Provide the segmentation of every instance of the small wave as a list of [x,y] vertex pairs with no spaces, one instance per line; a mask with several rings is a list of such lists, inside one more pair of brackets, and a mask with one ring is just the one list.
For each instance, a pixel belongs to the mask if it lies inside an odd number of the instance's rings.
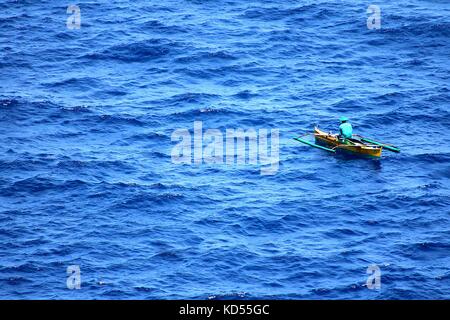
[[170,192],[166,193],[161,193],[157,194],[144,192],[138,192],[137,194],[132,196],[113,205],[114,209],[137,209],[141,210],[144,208],[152,209],[156,204],[161,205],[173,205],[173,203],[185,198],[184,194]]
[[398,252],[410,258],[422,260],[427,260],[431,258],[434,259],[448,258],[448,253],[450,249],[450,245],[448,243],[436,242],[419,242],[415,243],[409,244],[404,244],[398,245]]
[[65,159],[57,162],[56,165],[58,168],[71,170],[72,171],[78,171],[82,169],[86,169],[104,171],[124,171],[134,169],[124,161],[116,160],[92,160],[88,161],[80,160]]
[[232,96],[234,97],[246,100],[259,96],[257,95],[259,94],[253,93],[249,90],[243,90]]
[[407,97],[409,96],[404,93],[400,92],[391,92],[389,93],[385,93],[374,97],[373,100],[377,102],[388,103],[389,103],[396,100],[402,99]]
[[213,75],[217,78],[218,76],[225,77],[229,77],[234,74],[244,76],[251,76],[260,77],[272,75],[276,71],[269,68],[260,66],[258,63],[252,62],[245,64],[233,64],[220,66],[216,68],[207,68],[206,71]]
[[170,139],[170,136],[167,135],[159,132],[145,132],[147,133],[142,133],[134,134],[126,138],[126,140],[128,140],[132,142],[137,141],[144,141],[161,140]]
[[91,115],[84,118],[78,121],[90,123],[100,125],[100,124],[113,125],[123,126],[124,125],[128,125],[140,127],[144,127],[146,123],[142,121],[135,116],[124,114],[99,114],[101,115],[95,114],[97,115]]
[[441,164],[450,163],[450,153],[425,153],[421,154],[411,155],[406,155],[401,159],[402,163],[412,163],[416,164],[419,163],[423,163],[428,165],[436,163]]
[[26,284],[28,283],[32,283],[32,281],[24,277],[18,276],[10,276],[12,277],[0,278],[0,283],[3,282],[5,286],[6,285],[10,285],[13,286]]
[[116,60],[124,62],[144,62],[163,57],[169,54],[171,50],[180,47],[179,43],[172,42],[162,39],[152,39],[143,41],[131,43],[116,45],[104,50],[99,53],[90,53],[84,57],[93,60]]
[[199,93],[187,92],[189,93],[177,94],[165,99],[156,101],[158,103],[162,104],[166,106],[182,106],[186,104],[202,104],[219,97],[219,95],[206,93]]
[[56,191],[61,192],[65,190],[72,190],[85,185],[86,183],[81,180],[72,180],[60,181],[48,178],[36,176],[37,177],[29,178],[13,182],[11,185],[0,189],[0,194],[10,196],[14,196],[23,193],[37,193],[49,191]]
[[29,262],[25,262],[25,263],[17,265],[9,266],[1,266],[0,269],[0,273],[18,273],[16,272],[23,273],[33,273],[38,272],[42,270],[41,267],[40,267],[33,263]]
[[288,8],[274,7],[251,7],[244,11],[241,15],[242,18],[251,19],[260,19],[264,21],[270,21],[279,20],[287,18],[300,17],[300,18],[308,12],[317,8],[321,8],[315,4],[309,4],[301,6]]
[[235,116],[244,115],[245,113],[238,111],[231,110],[227,108],[194,108],[196,109],[185,110],[187,111],[176,112],[172,114],[172,116],[183,117],[181,118],[191,119],[195,119],[195,117],[204,116],[224,116],[226,115],[231,116]]
[[[221,293],[209,294],[207,297],[208,300],[235,300],[252,299],[251,295],[247,292],[230,292],[228,293],[224,292],[226,293]],[[197,297],[201,299],[203,298],[201,297]]]
[[98,79],[91,77],[82,77],[78,78],[72,77],[70,78],[54,82],[43,84],[50,88],[68,87],[75,88],[81,90],[89,89],[94,87],[98,87],[102,85]]
[[91,113],[93,112],[90,107],[86,106],[73,106],[71,107],[61,107],[60,110],[64,112],[71,113]]
[[221,51],[217,51],[213,52],[209,51],[203,52],[198,52],[194,54],[182,56],[182,57],[175,58],[174,61],[178,63],[189,63],[194,62],[196,63],[209,62],[225,60],[235,60],[238,58],[237,57],[226,51],[222,50]]
[[366,236],[367,234],[366,232],[362,232],[354,229],[342,228],[338,228],[340,229],[334,229],[325,233],[326,236],[334,238],[339,238],[349,236]]
[[175,250],[171,250],[167,251],[164,251],[159,253],[152,256],[152,259],[164,260],[165,261],[176,262],[183,261],[183,255],[179,252]]
[[388,28],[382,28],[380,31],[384,34],[390,36],[398,36],[403,38],[408,37],[421,37],[425,36],[428,38],[446,38],[450,37],[450,22],[435,23],[435,21],[427,21],[425,22],[415,21],[414,24],[407,25],[403,25],[398,27]]
[[[441,124],[449,123],[449,117],[446,117],[442,114],[429,114],[424,112],[416,111],[416,113],[411,112],[408,108],[397,108],[397,109],[385,112],[382,114],[368,114],[366,117],[366,123],[378,123],[383,122],[390,123],[394,122],[403,123],[411,123],[416,122],[421,123],[425,122],[436,123],[443,123]],[[388,98],[380,98],[383,99],[390,99]],[[444,112],[448,114],[448,111]]]
[[167,25],[158,20],[150,20],[141,24],[140,27],[145,30],[149,30],[158,33],[168,34],[189,33],[190,29],[188,26],[169,25]]
[[19,101],[18,100],[13,98],[14,99],[1,99],[0,102],[0,108],[9,108],[17,106],[19,103]]

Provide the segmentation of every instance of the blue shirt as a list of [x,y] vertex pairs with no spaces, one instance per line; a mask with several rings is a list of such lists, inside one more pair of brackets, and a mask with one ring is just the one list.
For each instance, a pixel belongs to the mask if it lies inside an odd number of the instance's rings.
[[352,132],[353,132],[351,124],[348,122],[344,122],[339,126],[340,132],[341,135],[345,138],[352,138]]

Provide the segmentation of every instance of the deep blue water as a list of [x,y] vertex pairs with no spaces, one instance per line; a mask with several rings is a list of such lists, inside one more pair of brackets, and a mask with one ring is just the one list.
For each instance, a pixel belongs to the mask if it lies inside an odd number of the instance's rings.
[[[448,130],[450,126],[450,4],[443,0],[376,1],[381,9],[381,29],[369,30],[366,25],[368,2],[348,0],[274,1],[174,1],[77,1],[81,11],[81,29],[70,30],[66,27],[68,1],[0,1],[0,299],[165,299],[169,298],[382,299],[450,299],[450,150]],[[275,175],[260,175],[260,166],[215,164],[181,165],[171,162],[172,134],[177,127],[192,130],[194,121],[202,121],[204,129],[249,128],[280,129],[279,169]],[[299,144],[292,137],[312,130],[315,123],[328,130],[336,130],[341,114],[350,117],[357,133],[400,146],[401,154],[384,152],[380,161],[337,156]],[[366,268],[373,263],[381,269],[381,290],[368,290]],[[81,266],[81,290],[69,290],[66,285],[68,265]]]

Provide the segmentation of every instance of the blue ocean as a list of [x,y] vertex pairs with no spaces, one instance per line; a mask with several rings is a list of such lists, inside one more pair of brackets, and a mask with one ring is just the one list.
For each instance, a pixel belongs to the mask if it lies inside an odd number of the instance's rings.
[[[355,1],[351,0],[258,1],[254,0],[78,1],[1,0],[0,9],[0,299],[450,299],[450,10],[448,0]],[[225,135],[227,129],[279,131],[279,148],[276,172],[261,175],[261,164],[196,161],[175,164],[172,153],[179,140],[172,139],[175,131],[180,129],[193,135],[195,122],[201,122],[203,132],[210,129]],[[327,131],[337,132],[341,115],[349,118],[355,133],[400,147],[400,154],[384,150],[380,159],[343,156],[298,143],[293,137],[312,132],[315,125]]]

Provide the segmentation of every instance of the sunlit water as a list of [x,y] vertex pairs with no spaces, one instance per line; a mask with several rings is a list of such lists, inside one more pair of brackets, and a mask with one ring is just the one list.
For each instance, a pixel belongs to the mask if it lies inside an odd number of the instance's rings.
[[[367,29],[367,1],[146,1],[77,1],[81,11],[81,29],[67,29],[67,1],[1,1],[0,15],[0,298],[109,299],[211,298],[340,299],[450,299],[449,121],[450,7],[447,1],[377,1],[381,9],[381,29]],[[193,130],[194,121],[202,121],[204,129],[278,129],[280,133],[279,168],[275,175],[261,175],[260,165],[193,164],[180,166],[171,162],[172,134],[178,128]],[[327,130],[336,130],[341,114],[350,117],[357,133],[400,146],[401,154],[385,152],[379,161],[337,156],[299,144],[291,138],[309,131],[317,124]],[[381,290],[369,290],[366,285],[368,266],[374,264],[381,269]],[[68,290],[66,268],[77,264],[81,270],[81,290]]]

